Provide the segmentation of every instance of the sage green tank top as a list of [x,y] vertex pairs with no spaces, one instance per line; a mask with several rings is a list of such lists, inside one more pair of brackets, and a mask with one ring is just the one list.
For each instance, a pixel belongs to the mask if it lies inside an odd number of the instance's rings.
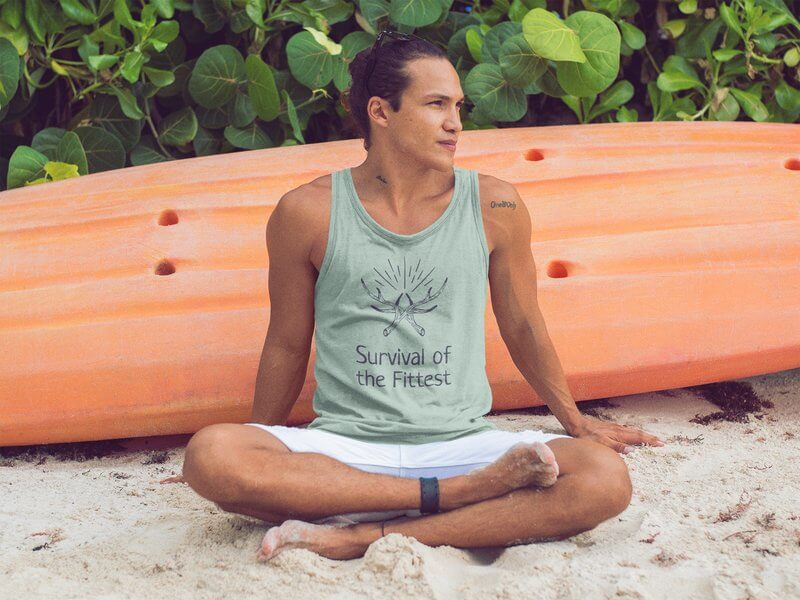
[[479,201],[477,171],[454,167],[455,187],[450,203],[436,221],[417,233],[405,235],[386,230],[369,215],[357,195],[349,167],[332,173],[332,198],[327,247],[315,287],[315,375],[317,386],[312,401],[317,417],[307,426],[370,442],[412,444],[450,440],[497,427],[483,417],[492,407],[492,394],[486,374],[484,321],[488,278],[488,254]]

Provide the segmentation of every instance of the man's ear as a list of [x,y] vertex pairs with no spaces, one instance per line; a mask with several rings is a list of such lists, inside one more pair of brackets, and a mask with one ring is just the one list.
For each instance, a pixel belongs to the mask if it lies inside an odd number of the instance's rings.
[[388,126],[388,101],[379,97],[378,99],[370,101],[367,106],[367,112],[372,121],[375,126],[386,127]]

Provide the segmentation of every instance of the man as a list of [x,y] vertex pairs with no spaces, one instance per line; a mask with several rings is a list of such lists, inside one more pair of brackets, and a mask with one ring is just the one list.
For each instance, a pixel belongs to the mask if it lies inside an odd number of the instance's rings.
[[[664,445],[658,438],[639,430],[581,416],[572,398],[536,300],[536,272],[530,249],[530,214],[511,183],[453,166],[454,142],[462,128],[459,111],[464,98],[457,73],[440,49],[414,38],[385,45],[377,56],[362,52],[352,66],[351,110],[362,125],[368,156],[361,165],[320,177],[283,195],[268,222],[270,321],[257,379],[251,424],[214,424],[194,434],[187,447],[182,480],[224,510],[282,524],[268,530],[256,558],[267,559],[288,548],[303,547],[333,559],[361,557],[371,542],[388,533],[399,532],[432,546],[446,544],[459,547],[501,546],[536,540],[561,539],[592,528],[626,509],[633,492],[626,465],[617,453],[634,444]],[[501,431],[483,417],[492,406],[485,368],[483,319],[487,278],[500,331],[516,365],[566,429],[568,435]],[[316,325],[315,408],[318,416],[306,429],[283,426],[303,384]],[[370,57],[380,65],[371,80],[365,72]]]

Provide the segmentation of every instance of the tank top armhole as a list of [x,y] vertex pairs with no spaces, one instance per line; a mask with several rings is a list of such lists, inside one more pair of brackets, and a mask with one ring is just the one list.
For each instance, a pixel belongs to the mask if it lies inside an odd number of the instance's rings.
[[485,273],[488,275],[489,261],[489,255],[483,222],[481,207],[479,185],[478,170],[470,170],[470,176],[472,188],[472,203],[474,220],[483,256]]
[[320,268],[315,286],[315,290],[318,287],[330,269],[336,241],[336,214],[337,212],[336,199],[338,192],[337,178],[339,174],[334,172],[332,176],[329,223],[325,253]]

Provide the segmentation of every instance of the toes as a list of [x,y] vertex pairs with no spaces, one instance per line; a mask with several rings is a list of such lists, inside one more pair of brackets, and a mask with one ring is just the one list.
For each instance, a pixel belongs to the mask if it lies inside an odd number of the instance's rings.
[[256,557],[258,561],[262,561],[270,559],[277,553],[275,552],[278,541],[276,532],[279,527],[274,527],[269,529],[262,539],[261,546],[259,549]]
[[538,456],[542,462],[553,466],[557,478],[559,472],[559,468],[554,454],[551,448],[542,442],[534,442],[533,446]]

